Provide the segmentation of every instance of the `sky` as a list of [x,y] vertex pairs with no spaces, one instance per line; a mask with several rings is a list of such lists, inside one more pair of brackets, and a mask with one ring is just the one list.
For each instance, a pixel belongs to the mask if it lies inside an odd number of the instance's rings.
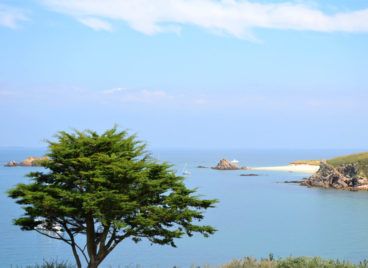
[[0,0],[0,146],[42,147],[59,130],[88,129],[102,131],[115,125],[136,134],[152,148],[188,148],[211,149],[222,148],[351,149],[368,150],[368,2],[364,0],[252,0],[27,0]]

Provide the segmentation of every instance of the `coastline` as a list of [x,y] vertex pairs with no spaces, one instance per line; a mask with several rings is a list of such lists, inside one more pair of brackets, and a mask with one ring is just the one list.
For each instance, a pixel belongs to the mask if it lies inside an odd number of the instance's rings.
[[318,171],[320,167],[315,165],[302,164],[298,165],[292,164],[288,164],[290,165],[280,166],[260,167],[249,167],[248,170],[267,171],[276,171],[295,172],[306,173],[310,174],[314,174]]

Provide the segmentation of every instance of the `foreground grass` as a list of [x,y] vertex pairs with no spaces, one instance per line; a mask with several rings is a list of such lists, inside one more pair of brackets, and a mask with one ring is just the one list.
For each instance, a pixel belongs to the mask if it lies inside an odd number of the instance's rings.
[[25,267],[27,268],[75,268],[76,266],[71,264],[67,262],[55,260],[51,260],[53,261],[44,261],[44,263],[43,264],[29,265]]
[[[336,260],[329,260],[323,259],[319,257],[292,257],[281,259],[274,259],[272,255],[268,256],[270,258],[258,260],[251,257],[247,257],[243,259],[235,260],[223,265],[217,266],[213,266],[205,265],[201,267],[206,268],[271,268],[368,268],[368,261],[363,261],[358,264],[354,264],[349,262]],[[67,262],[50,261],[50,262],[45,261],[42,265],[27,266],[26,268],[74,268],[75,266],[67,263]],[[142,268],[143,266],[138,265],[134,266],[120,266],[118,267],[134,268],[138,267]],[[191,268],[202,268],[199,266],[194,266]],[[181,266],[173,266],[178,268]]]
[[349,262],[342,261],[336,260],[326,260],[319,257],[313,257],[315,258],[307,257],[291,257],[283,259],[274,260],[273,258],[258,260],[253,258],[247,257],[240,260],[234,260],[227,264],[219,267],[224,268],[368,268],[368,261],[364,261],[358,264],[353,264]]

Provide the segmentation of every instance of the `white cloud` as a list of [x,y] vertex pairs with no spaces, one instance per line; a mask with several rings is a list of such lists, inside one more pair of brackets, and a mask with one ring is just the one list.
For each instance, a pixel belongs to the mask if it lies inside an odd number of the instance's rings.
[[[212,31],[225,33],[240,38],[253,38],[251,29],[258,28],[293,30],[305,30],[323,32],[368,32],[368,9],[330,14],[326,14],[314,6],[291,1],[280,3],[258,3],[254,1],[226,0],[123,0],[41,0],[53,10],[73,16],[80,20],[81,17],[89,17],[107,20],[123,21],[129,24],[133,29],[149,35],[172,30],[178,31],[178,27],[184,25],[192,25]],[[105,21],[100,21],[104,25],[110,25]]]
[[116,94],[120,92],[128,91],[128,89],[119,87],[118,88],[114,88],[105,90],[102,91],[102,94],[107,95]]
[[0,26],[1,26],[14,29],[18,27],[19,26],[19,22],[28,20],[28,19],[24,11],[8,6],[0,4]]
[[97,18],[91,17],[85,17],[87,18],[83,18],[79,19],[80,22],[85,25],[93,29],[93,30],[100,31],[98,30],[112,31],[112,27],[111,24],[103,20]]

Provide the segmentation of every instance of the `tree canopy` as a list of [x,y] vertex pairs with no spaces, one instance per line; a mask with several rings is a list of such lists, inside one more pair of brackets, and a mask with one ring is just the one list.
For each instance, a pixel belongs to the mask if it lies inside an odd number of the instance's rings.
[[35,231],[51,238],[63,241],[71,247],[77,266],[81,268],[84,261],[90,268],[98,267],[110,252],[122,241],[129,238],[136,242],[146,239],[155,244],[175,246],[175,240],[185,235],[192,236],[195,232],[207,236],[216,232],[212,226],[198,224],[204,217],[204,211],[215,204],[216,200],[201,199],[193,189],[189,189],[185,186],[183,177],[176,175],[170,164],[157,162],[147,153],[145,144],[137,140],[135,135],[129,135],[127,131],[122,131],[112,128],[100,134],[94,131],[59,132],[56,136],[56,141],[49,141],[48,160],[41,163],[45,170],[28,174],[31,181],[27,184],[19,184],[9,191],[9,196],[24,208],[24,215],[14,221],[22,230]]

